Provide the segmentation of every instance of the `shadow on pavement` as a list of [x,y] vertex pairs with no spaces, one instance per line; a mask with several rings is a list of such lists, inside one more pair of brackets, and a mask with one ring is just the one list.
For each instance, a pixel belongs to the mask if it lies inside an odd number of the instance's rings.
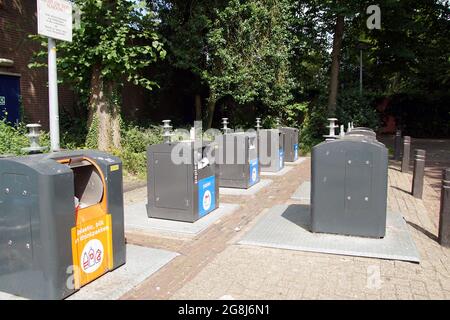
[[409,225],[426,236],[432,240],[436,242],[438,242],[438,237],[429,231],[418,225],[412,222],[408,221],[405,219],[408,225]]
[[405,190],[396,186],[389,186],[392,188],[400,191],[405,193],[409,195],[411,195],[411,191],[409,190]]
[[283,212],[281,216],[286,219],[299,226],[309,232],[311,232],[310,210],[310,206],[309,205],[301,204],[291,204],[293,205],[289,205],[287,209]]

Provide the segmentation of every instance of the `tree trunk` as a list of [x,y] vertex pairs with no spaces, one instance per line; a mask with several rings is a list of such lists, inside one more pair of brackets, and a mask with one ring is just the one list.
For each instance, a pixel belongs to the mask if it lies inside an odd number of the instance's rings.
[[201,98],[200,94],[196,94],[195,97],[195,110],[196,120],[198,121],[202,121],[202,113]]
[[329,91],[328,108],[328,112],[329,116],[334,116],[336,109],[339,78],[340,53],[341,51],[342,43],[344,28],[344,15],[337,15],[333,43],[332,58],[331,71]]
[[206,115],[208,116],[207,121],[207,129],[210,129],[212,126],[213,119],[215,110],[216,103],[216,99],[215,94],[211,94],[208,101],[207,110],[208,114]]
[[95,66],[93,70],[91,81],[91,89],[88,120],[88,136],[89,142],[87,142],[88,147],[95,147],[102,151],[110,151],[121,148],[120,137],[120,106],[117,101],[117,87],[113,81],[104,81],[101,76],[101,70],[100,66]]

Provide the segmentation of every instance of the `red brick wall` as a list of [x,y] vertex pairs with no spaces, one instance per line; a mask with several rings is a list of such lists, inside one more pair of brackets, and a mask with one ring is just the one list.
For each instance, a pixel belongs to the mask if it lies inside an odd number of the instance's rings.
[[[14,66],[6,68],[0,66],[0,72],[21,73],[21,90],[23,105],[27,122],[34,123],[41,123],[46,130],[48,127],[48,96],[47,81],[47,68],[29,69],[28,65],[31,61],[34,52],[40,50],[40,44],[28,38],[28,34],[37,34],[36,0],[0,0],[0,58],[10,59],[14,61]],[[59,88],[59,105],[60,111],[65,110],[72,113],[75,98],[73,92],[60,85]]]

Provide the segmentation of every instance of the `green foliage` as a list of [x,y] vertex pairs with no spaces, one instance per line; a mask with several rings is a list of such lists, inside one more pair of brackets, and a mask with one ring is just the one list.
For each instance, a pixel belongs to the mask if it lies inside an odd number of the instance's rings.
[[300,127],[304,120],[306,116],[308,109],[308,103],[304,102],[302,103],[295,103],[287,105],[283,108],[282,108],[280,121],[282,125],[294,127]]
[[88,149],[96,149],[98,146],[98,139],[99,133],[98,135],[99,127],[99,120],[97,114],[94,114],[91,124],[88,129],[88,131],[86,137],[85,144]]
[[[156,144],[162,142],[162,128],[155,126],[151,126],[147,128],[137,126],[132,124],[122,125],[122,144],[123,146],[121,150],[114,150],[113,153],[122,159],[125,171],[140,178],[144,178],[146,174],[146,149],[148,145]],[[22,151],[22,148],[29,147],[29,141],[26,135],[28,131],[25,125],[21,123],[16,126],[12,126],[4,121],[0,121],[0,155],[25,155],[26,153]],[[95,148],[95,141],[85,138],[86,132],[79,132],[62,129],[61,147],[64,149],[79,149],[86,148],[90,149]],[[50,137],[48,132],[41,131],[40,146],[50,147]],[[88,142],[84,144],[85,139]],[[60,127],[64,128],[64,124]]]
[[[216,114],[216,120],[225,115],[235,126],[254,127],[255,117],[262,117],[264,127],[274,127],[278,117],[284,125],[300,127],[302,150],[307,151],[327,134],[327,100],[334,22],[337,15],[345,15],[345,23],[336,114],[341,125],[353,121],[357,126],[380,127],[380,119],[375,107],[379,97],[392,98],[390,110],[405,131],[414,136],[449,136],[448,90],[450,81],[450,13],[448,1],[422,0],[401,1],[395,0],[381,0],[382,30],[368,30],[366,22],[368,1],[301,0],[148,0],[146,7],[140,0],[74,0],[83,11],[80,29],[74,31],[74,42],[58,44],[58,65],[60,78],[78,92],[81,109],[87,109],[90,100],[92,69],[99,66],[103,80],[114,82],[116,88],[128,81],[150,90],[161,86],[158,98],[148,97],[146,102],[159,118],[169,109],[171,118],[183,124],[191,121],[193,112],[185,110],[184,106],[194,109],[194,96],[200,95],[204,114],[208,113],[205,106],[209,100],[219,107],[222,114]],[[129,172],[142,175],[145,170],[145,147],[160,140],[160,129],[123,125],[122,150],[117,150]],[[86,130],[86,119],[78,120],[74,117],[62,125],[62,145],[71,148],[97,146],[98,119]],[[7,145],[9,135],[25,146],[29,143],[21,137],[21,128],[3,128],[3,146]],[[369,45],[363,51],[363,96],[357,90],[359,84],[360,40]],[[31,66],[42,66],[47,53],[45,48]],[[167,108],[167,100],[177,107]],[[1,150],[14,149],[11,144]]]
[[214,22],[207,36],[208,46],[208,55],[207,66],[202,75],[203,79],[209,84],[211,94],[210,98],[218,100],[229,95],[240,105],[258,101],[270,109],[283,107],[292,100],[291,90],[294,86],[290,71],[289,61],[291,49],[290,47],[288,27],[286,20],[291,5],[289,1],[263,1],[251,0],[245,1],[231,0],[223,10],[217,11],[217,18]]
[[144,178],[146,174],[146,163],[147,159],[146,154],[146,149],[148,145],[160,143],[163,141],[162,136],[162,131],[161,127],[152,126],[148,128],[139,127],[135,125],[129,124],[122,127],[122,150],[116,150],[114,153],[122,159],[126,171],[141,178]]
[[304,120],[300,128],[300,145],[301,151],[305,154],[309,153],[314,145],[318,144],[324,140],[323,135],[327,134],[327,128],[326,130],[327,120],[327,115],[326,98],[320,98],[314,101],[309,104],[305,114]]
[[[28,130],[24,123],[19,123],[14,126],[4,120],[0,120],[0,155],[25,155],[26,153],[22,149],[30,146],[29,140],[26,136]],[[49,148],[50,144],[50,138],[48,132],[41,131],[40,142],[39,141],[40,146]]]
[[294,4],[291,8],[291,14],[287,16],[291,32],[290,39],[292,46],[293,53],[290,58],[292,73],[295,79],[296,87],[294,94],[300,101],[305,99],[311,101],[311,95],[315,95],[326,92],[328,84],[328,76],[330,60],[330,56],[329,52],[330,46],[330,33],[334,32],[331,28],[334,23],[331,18],[333,13],[330,7],[330,1],[316,0],[305,1],[301,0],[295,0]]
[[221,0],[176,0],[156,1],[148,0],[153,6],[153,10],[157,12],[159,17],[161,17],[161,23],[159,26],[159,32],[163,35],[165,44],[168,50],[167,61],[170,62],[170,67],[187,70],[198,76],[202,74],[207,60],[205,49],[207,45],[207,39],[206,35],[216,17],[216,11],[224,5],[227,1]]
[[380,125],[380,117],[376,109],[376,103],[379,97],[378,94],[366,92],[362,95],[356,90],[349,90],[347,91],[343,91],[338,98],[336,113],[336,115],[339,120],[340,124],[344,124],[346,127],[349,122],[354,122],[354,126],[368,127],[377,130]]
[[68,150],[81,148],[85,148],[87,141],[86,142],[87,130],[86,121],[82,118],[75,115],[71,115],[63,112],[60,117],[60,139],[61,147]]
[[123,140],[124,148],[131,152],[138,153],[146,151],[147,146],[155,144],[162,143],[162,130],[160,126],[151,126],[147,128],[140,127],[132,124],[128,124],[123,127]]
[[3,120],[0,120],[0,154],[7,155],[21,155],[25,153],[21,149],[29,146],[29,141],[25,135],[27,131],[25,126],[20,124],[16,127],[10,125]]
[[[98,65],[101,69],[101,76],[104,81],[112,81],[119,85],[127,81],[151,90],[158,84],[142,75],[142,70],[156,61],[165,57],[166,53],[158,35],[155,31],[157,24],[157,20],[154,13],[146,8],[144,1],[116,0],[99,1],[95,0],[73,0],[82,11],[80,28],[74,30],[72,42],[58,42],[58,59],[57,63],[60,80],[71,85],[81,99],[81,104],[87,107],[91,91],[90,84],[93,69]],[[36,59],[29,67],[41,67],[46,65],[47,50],[42,50],[36,54]],[[41,41],[42,46],[46,48],[46,38],[34,36],[32,37]]]
[[364,78],[364,87],[369,90],[383,93],[388,95],[407,93],[414,94],[433,94],[437,92],[442,93],[448,91],[450,63],[448,52],[450,51],[450,5],[449,1],[423,0],[400,1],[392,0],[382,0],[378,2],[381,10],[382,18],[382,30],[368,30],[366,26],[367,15],[363,13],[366,6],[360,6],[359,15],[348,15],[342,53],[341,85],[347,88],[358,86],[359,74],[359,51],[358,44],[363,41],[367,46],[363,50]]

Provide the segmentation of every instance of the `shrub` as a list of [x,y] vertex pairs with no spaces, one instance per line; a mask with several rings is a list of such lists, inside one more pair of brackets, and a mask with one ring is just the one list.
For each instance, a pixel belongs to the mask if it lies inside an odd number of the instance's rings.
[[[122,159],[125,171],[144,179],[146,172],[146,149],[148,145],[154,144],[162,142],[162,131],[160,127],[152,126],[145,128],[130,124],[122,126],[122,150],[113,150],[112,153],[118,156]],[[20,123],[16,126],[12,126],[4,121],[0,119],[0,155],[26,155],[21,149],[29,146],[29,141],[26,135],[28,131],[25,124]],[[79,149],[89,147],[89,143],[93,143],[92,141],[87,143],[85,142],[88,137],[84,124],[75,120],[70,129],[69,122],[61,123],[61,147],[64,149]],[[40,145],[50,147],[50,133],[42,131],[40,139]]]
[[86,148],[87,124],[83,117],[73,116],[63,111],[60,117],[60,130],[61,134],[60,136],[61,148],[70,150],[77,149]]
[[337,101],[336,118],[338,118],[339,124],[347,125],[348,122],[354,122],[355,127],[368,127],[376,131],[380,126],[380,116],[376,109],[376,103],[379,97],[376,93],[366,92],[362,95],[360,94],[358,90],[349,90],[341,92]]
[[19,124],[16,126],[12,126],[4,120],[0,120],[0,154],[5,155],[20,155],[25,154],[21,149],[29,146],[29,140],[25,135],[27,132],[25,125]]
[[122,150],[114,150],[113,153],[122,159],[123,164],[125,171],[131,174],[136,175],[141,178],[144,178],[146,174],[146,149],[148,145],[160,143],[163,141],[162,136],[162,131],[160,127],[154,126],[147,128],[140,127],[132,124],[123,125],[122,130],[122,142],[121,140]]
[[[338,118],[338,124],[347,127],[347,122],[354,122],[355,126],[362,126],[369,127],[376,130],[380,127],[380,116],[376,109],[376,103],[379,96],[375,93],[367,92],[361,96],[358,90],[348,90],[340,93],[337,103],[336,112],[336,118]],[[322,95],[303,107],[305,116],[303,122],[300,127],[300,139],[301,149],[304,154],[310,152],[311,148],[324,140],[323,135],[328,134],[328,126],[327,95]],[[335,132],[339,135],[339,129]]]
[[[22,149],[30,146],[30,142],[26,135],[29,132],[24,123],[20,123],[16,125],[12,125],[4,120],[0,120],[0,155],[13,155],[18,156],[27,154],[26,152],[22,151]],[[49,147],[50,143],[50,138],[48,132],[41,131],[41,135],[39,145]]]
[[312,147],[324,140],[323,135],[327,133],[326,127],[327,123],[327,109],[324,104],[319,98],[319,101],[315,101],[310,103],[307,107],[304,120],[300,127],[300,148],[302,153],[306,154],[310,152]]
[[308,110],[308,105],[307,101],[302,103],[294,103],[285,107],[284,110],[282,117],[281,122],[287,126],[299,128],[304,121]]

